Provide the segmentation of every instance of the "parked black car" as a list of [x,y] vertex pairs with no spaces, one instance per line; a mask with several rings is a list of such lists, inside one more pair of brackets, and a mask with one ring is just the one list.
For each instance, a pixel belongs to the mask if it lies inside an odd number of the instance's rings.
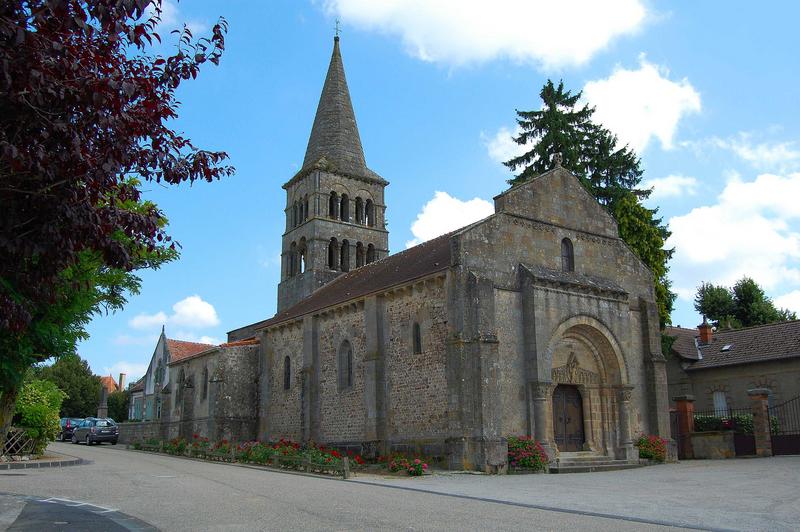
[[105,441],[111,442],[114,446],[118,443],[119,428],[113,419],[107,418],[90,418],[85,419],[79,426],[74,429],[71,439],[72,443],[84,442],[88,445]]
[[72,435],[74,429],[84,421],[84,418],[71,418],[65,417],[60,419],[60,430],[57,439],[61,441],[66,441],[71,440]]

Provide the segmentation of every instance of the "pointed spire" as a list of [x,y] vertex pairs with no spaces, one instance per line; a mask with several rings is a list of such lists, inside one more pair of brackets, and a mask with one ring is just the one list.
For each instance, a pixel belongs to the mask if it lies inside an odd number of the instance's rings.
[[302,168],[313,166],[323,159],[335,169],[350,174],[367,177],[378,177],[366,168],[365,159],[347,84],[337,34],[334,38],[334,47],[330,63],[314,121]]

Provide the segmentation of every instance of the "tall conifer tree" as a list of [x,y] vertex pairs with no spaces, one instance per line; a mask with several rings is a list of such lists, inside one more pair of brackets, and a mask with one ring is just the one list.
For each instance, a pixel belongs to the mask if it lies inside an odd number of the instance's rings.
[[643,173],[639,157],[627,146],[620,147],[617,137],[608,130],[591,120],[595,109],[585,104],[580,105],[581,92],[574,93],[565,89],[562,80],[557,86],[549,79],[540,92],[544,107],[537,111],[517,111],[520,134],[514,139],[517,144],[531,146],[527,152],[504,163],[513,171],[522,170],[508,183],[515,185],[552,169],[551,157],[555,153],[562,153],[563,166],[573,172],[589,192],[618,219],[620,236],[653,272],[656,284],[655,291],[662,328],[669,323],[675,297],[670,288],[667,264],[674,250],[664,249],[664,243],[671,233],[656,214],[658,209],[648,209],[639,202],[648,197],[652,191],[639,188]]

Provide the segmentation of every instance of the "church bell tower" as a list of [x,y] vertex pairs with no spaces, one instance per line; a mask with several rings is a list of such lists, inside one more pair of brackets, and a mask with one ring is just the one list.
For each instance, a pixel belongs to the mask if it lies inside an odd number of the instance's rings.
[[330,63],[312,128],[302,168],[283,187],[286,191],[286,229],[282,238],[282,272],[278,292],[277,312],[281,312],[306,298],[314,291],[342,274],[388,256],[388,232],[385,227],[384,189],[389,183],[367,167],[345,76],[338,36],[336,36]]

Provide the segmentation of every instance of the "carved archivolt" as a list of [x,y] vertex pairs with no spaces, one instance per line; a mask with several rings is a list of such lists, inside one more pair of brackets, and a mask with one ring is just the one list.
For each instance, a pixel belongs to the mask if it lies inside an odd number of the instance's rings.
[[600,376],[596,373],[580,367],[577,357],[573,351],[566,364],[552,369],[552,378],[553,382],[564,384],[600,385]]

